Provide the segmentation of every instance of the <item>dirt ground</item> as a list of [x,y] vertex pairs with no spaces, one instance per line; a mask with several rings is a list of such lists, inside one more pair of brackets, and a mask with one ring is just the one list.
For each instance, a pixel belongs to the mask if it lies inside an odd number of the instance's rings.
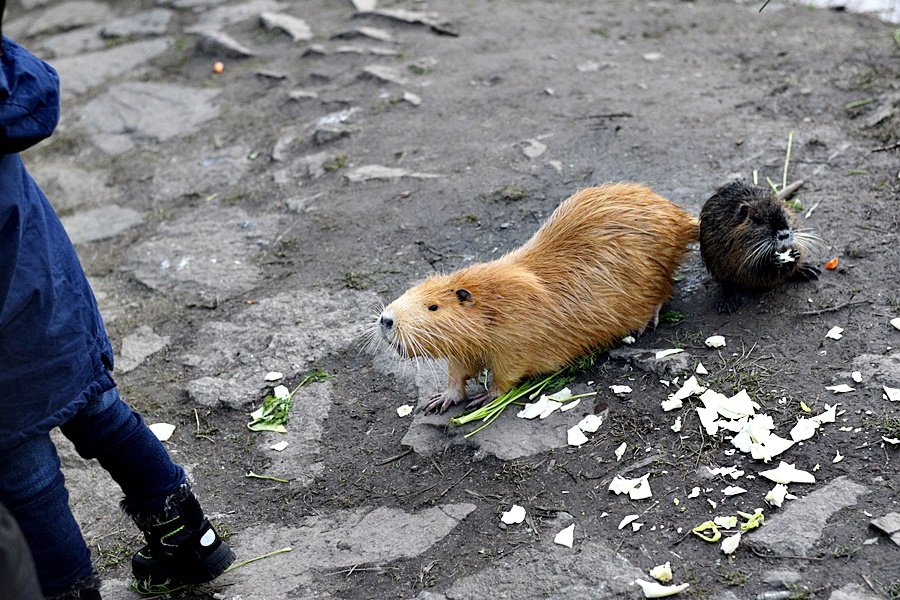
[[[795,598],[826,598],[850,582],[879,598],[900,598],[900,547],[869,525],[870,520],[900,509],[900,451],[881,437],[900,437],[900,405],[882,397],[882,385],[900,387],[900,332],[888,323],[900,315],[900,163],[896,146],[900,130],[900,46],[894,26],[863,15],[791,5],[715,1],[573,2],[382,2],[379,6],[437,13],[436,28],[371,16],[355,16],[351,2],[314,0],[282,7],[309,24],[316,36],[303,44],[250,20],[227,24],[227,32],[255,50],[253,58],[225,58],[225,72],[212,77],[210,64],[220,57],[184,31],[203,13],[181,7],[169,27],[176,43],[144,66],[136,79],[217,90],[218,117],[175,139],[145,142],[113,156],[97,150],[76,118],[65,122],[55,141],[30,153],[33,163],[70,165],[107,175],[106,192],[144,218],[122,235],[78,245],[85,269],[104,291],[100,301],[120,310],[108,327],[116,344],[142,324],[169,338],[167,346],[118,379],[129,400],[151,420],[168,420],[180,427],[177,450],[208,503],[228,509],[217,520],[231,537],[260,522],[289,528],[312,516],[374,505],[414,512],[448,503],[473,503],[477,508],[445,537],[419,555],[317,576],[317,592],[283,597],[412,598],[425,591],[459,598],[448,590],[463,577],[515,560],[557,532],[560,512],[576,517],[576,552],[586,540],[599,541],[642,569],[670,560],[687,598],[753,597],[776,588]],[[247,479],[247,472],[270,473],[273,459],[246,428],[247,414],[265,395],[261,387],[240,406],[203,406],[185,385],[202,373],[184,355],[203,353],[206,325],[232,321],[260,300],[285,293],[298,299],[359,294],[370,309],[340,313],[341,323],[362,332],[380,308],[425,275],[492,258],[524,242],[561,200],[580,187],[618,180],[641,181],[696,215],[715,188],[733,178],[782,180],[788,135],[793,132],[788,178],[806,181],[796,197],[797,217],[823,240],[812,260],[820,266],[837,256],[840,265],[813,284],[794,284],[746,300],[737,314],[719,316],[713,307],[718,290],[692,251],[659,327],[637,339],[636,348],[683,348],[710,370],[703,383],[730,396],[744,388],[785,433],[808,406],[815,415],[837,400],[843,416],[781,458],[809,471],[818,464],[815,486],[790,488],[801,497],[843,476],[867,488],[853,506],[830,514],[803,556],[754,544],[750,534],[733,558],[688,532],[714,515],[765,508],[768,519],[781,511],[762,502],[772,483],[761,478],[734,480],[705,473],[705,466],[738,464],[752,474],[767,467],[745,457],[726,455],[730,442],[703,432],[690,400],[682,411],[664,414],[659,405],[670,392],[655,374],[603,353],[572,384],[579,390],[595,390],[609,410],[606,422],[587,444],[505,461],[458,443],[424,456],[400,444],[411,421],[397,418],[395,408],[419,400],[409,375],[389,375],[357,339],[328,345],[329,330],[318,331],[328,351],[283,367],[290,385],[314,367],[329,372],[333,405],[321,423],[318,469],[308,485]],[[180,286],[151,286],[138,274],[135,248],[165,237],[186,218],[214,245],[220,211],[235,209],[249,220],[274,223],[244,260],[259,271],[252,283],[229,293],[196,296]],[[93,547],[105,578],[127,578],[129,552],[138,534],[123,528]],[[651,472],[653,501],[633,501],[606,491],[614,474],[638,463],[631,476]],[[350,181],[354,169],[371,163],[437,177]],[[748,489],[740,496],[709,495],[720,507],[687,499],[692,487],[719,488],[730,483]],[[333,36],[364,25],[390,31],[393,43]],[[498,515],[515,503],[527,507],[531,522],[501,530]],[[404,83],[391,83],[362,73],[371,63],[393,67]],[[335,51],[342,43],[390,48],[393,57]],[[228,587],[214,584],[174,596],[231,597]],[[865,378],[854,392],[838,396],[824,387],[848,382],[857,369]],[[153,7],[152,2],[115,3],[118,16]],[[622,515],[641,514],[642,530],[616,528]],[[340,126],[322,129],[320,117],[347,110]],[[99,93],[90,90],[63,105],[74,111]],[[792,571],[788,587],[772,586],[772,572]],[[708,349],[703,341],[713,334],[726,336],[726,348]],[[262,325],[258,334],[274,345],[280,333]],[[608,386],[625,382],[633,392],[614,397]],[[824,337],[833,326],[844,327],[842,340]],[[679,413],[684,425],[679,435],[669,428]],[[222,155],[239,159],[206,170]],[[613,452],[624,442],[628,448],[620,463]],[[299,319],[284,329],[310,326]]]

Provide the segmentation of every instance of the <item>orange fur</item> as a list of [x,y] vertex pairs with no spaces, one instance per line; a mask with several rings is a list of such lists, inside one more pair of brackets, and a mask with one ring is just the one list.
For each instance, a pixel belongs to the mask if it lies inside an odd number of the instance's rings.
[[[648,323],[671,293],[673,274],[687,252],[687,244],[698,240],[698,220],[641,184],[619,183],[581,190],[562,202],[532,238],[519,248],[494,261],[468,266],[448,275],[437,275],[410,289],[384,310],[394,323],[393,333],[384,335],[406,356],[427,356],[449,360],[449,386],[443,397],[455,403],[463,399],[466,379],[476,376],[484,367],[492,370],[493,382],[489,397],[496,397],[526,377],[551,372],[598,347],[608,346]],[[467,290],[472,298],[464,301],[457,296],[457,290]]]

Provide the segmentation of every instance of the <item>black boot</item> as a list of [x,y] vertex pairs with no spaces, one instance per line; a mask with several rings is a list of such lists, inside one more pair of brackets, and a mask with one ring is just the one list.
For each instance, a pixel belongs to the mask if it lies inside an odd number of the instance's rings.
[[235,556],[230,548],[218,535],[205,516],[196,498],[186,483],[174,494],[168,498],[164,509],[155,513],[150,513],[131,510],[126,497],[122,502],[122,508],[134,521],[144,534],[147,544],[134,555],[132,561],[132,570],[139,589],[149,590],[154,586],[170,586],[208,582],[221,574],[234,560]]

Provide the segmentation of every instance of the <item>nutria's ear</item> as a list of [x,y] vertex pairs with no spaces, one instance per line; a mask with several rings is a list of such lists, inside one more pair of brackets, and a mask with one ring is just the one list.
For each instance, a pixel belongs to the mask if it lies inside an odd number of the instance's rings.
[[737,217],[739,221],[744,221],[747,217],[749,213],[749,205],[743,202],[739,207]]
[[464,289],[457,289],[455,292],[457,297],[461,304],[465,306],[469,306],[473,303],[472,298],[472,294],[468,290]]

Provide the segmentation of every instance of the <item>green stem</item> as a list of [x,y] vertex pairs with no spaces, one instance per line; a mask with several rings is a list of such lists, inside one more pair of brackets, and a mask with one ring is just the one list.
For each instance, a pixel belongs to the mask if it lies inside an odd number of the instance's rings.
[[226,573],[263,559],[283,553],[290,552],[292,551],[292,547],[286,547],[249,559],[233,564],[225,569],[224,573]]
[[253,478],[274,481],[280,483],[284,483],[286,484],[291,482],[288,480],[265,475],[258,475],[251,471],[247,471],[249,472],[244,476],[248,478]]

